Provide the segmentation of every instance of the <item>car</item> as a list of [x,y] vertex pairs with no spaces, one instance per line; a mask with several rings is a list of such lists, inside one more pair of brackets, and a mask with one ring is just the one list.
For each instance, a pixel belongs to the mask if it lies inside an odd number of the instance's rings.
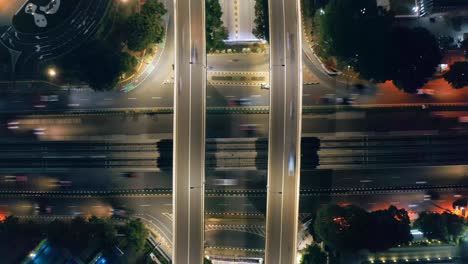
[[240,98],[238,101],[240,106],[251,106],[252,104],[251,99],[249,98]]
[[468,116],[462,116],[458,117],[458,122],[461,123],[468,123]]
[[128,178],[133,178],[137,177],[140,173],[136,172],[122,172],[121,175]]
[[235,98],[232,97],[228,99],[228,106],[237,106],[238,104],[238,100]]
[[43,102],[55,102],[59,101],[59,99],[58,95],[41,95],[40,97],[40,101]]
[[37,214],[51,214],[52,212],[52,207],[48,205],[42,204],[36,204],[34,208],[35,208],[36,215]]
[[335,95],[336,94],[327,94],[325,95],[320,97],[320,103],[325,104],[334,104],[336,102]]
[[435,93],[436,92],[432,89],[422,88],[424,89],[417,89],[417,94],[420,95],[434,95]]
[[358,83],[356,84],[354,84],[354,88],[357,90],[363,90],[367,88],[364,84]]
[[243,131],[255,131],[257,129],[257,125],[255,124],[241,124],[240,126],[240,130]]
[[151,252],[149,256],[150,256],[151,260],[152,260],[156,263],[160,263],[160,262],[154,254],[154,253]]
[[60,180],[57,182],[58,186],[63,187],[71,187],[72,185],[72,181],[68,180]]
[[36,135],[44,135],[45,133],[46,128],[38,127],[40,128],[35,128],[33,133]]
[[261,84],[261,89],[266,89],[266,90],[270,89],[270,86],[268,84],[264,83]]
[[128,216],[128,212],[125,208],[121,207],[115,207],[117,208],[112,208],[111,211],[112,216],[117,217],[126,217]]
[[223,186],[230,186],[237,185],[237,179],[216,179],[215,178],[214,185]]
[[350,105],[354,104],[354,98],[352,97],[344,97],[343,99],[342,97],[342,101],[341,104],[346,105]]
[[22,175],[17,175],[15,178],[16,182],[21,183],[26,183],[28,180],[28,176]]
[[20,127],[19,128],[20,122],[18,121],[10,121],[12,122],[8,122],[8,129],[15,130],[15,129],[19,129]]

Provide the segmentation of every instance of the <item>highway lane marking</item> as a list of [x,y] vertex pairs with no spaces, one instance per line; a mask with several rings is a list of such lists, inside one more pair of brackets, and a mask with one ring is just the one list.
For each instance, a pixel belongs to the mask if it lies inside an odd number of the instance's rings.
[[104,101],[112,101],[114,99],[110,98],[104,98]]
[[162,99],[162,97],[152,97],[152,99],[157,100]]
[[81,98],[78,100],[85,101],[89,101],[89,98]]
[[77,103],[73,104],[68,104],[69,107],[78,107],[81,105],[79,104],[75,104]]
[[128,98],[128,100],[136,100],[138,98],[131,97],[133,98]]
[[172,215],[171,213],[161,213],[171,221],[173,220]]
[[143,205],[138,205],[142,207],[148,207],[152,205],[148,204],[141,204]]
[[168,231],[169,234],[172,234],[172,228],[167,228],[165,224],[162,221],[155,217],[151,215],[147,214],[144,214],[151,219],[152,219],[158,222],[162,227],[163,228],[167,231]]

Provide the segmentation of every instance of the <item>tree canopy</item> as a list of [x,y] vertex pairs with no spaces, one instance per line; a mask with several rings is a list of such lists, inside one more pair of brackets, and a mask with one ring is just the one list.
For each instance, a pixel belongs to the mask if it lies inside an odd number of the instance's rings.
[[328,246],[339,251],[355,251],[364,248],[365,244],[365,236],[362,235],[365,231],[368,224],[368,216],[367,212],[360,208],[353,206],[340,207],[340,206],[334,204],[326,206],[318,211],[314,226],[316,233],[323,242]]
[[468,86],[468,62],[464,61],[465,62],[456,62],[450,66],[450,67],[449,71],[444,74],[444,77],[446,81],[450,83],[452,87],[457,88],[462,88],[466,86]]
[[320,247],[314,244],[315,245],[311,245],[306,248],[301,261],[301,264],[321,264],[326,263],[327,258],[326,254],[322,251]]
[[347,65],[352,66],[363,78],[379,82],[391,80],[401,89],[407,92],[412,93],[425,84],[428,78],[432,76],[441,58],[438,40],[428,31],[422,28],[411,29],[398,27],[393,27],[394,16],[377,5],[375,0],[331,0],[322,12],[318,11],[315,16],[315,35],[318,39],[318,52],[326,57],[335,57],[338,62],[338,66],[342,68]]
[[426,238],[431,239],[435,239],[440,240],[444,242],[448,242],[452,241],[456,242],[466,231],[465,222],[463,218],[453,214],[445,212],[441,214],[437,213],[425,212],[421,212],[418,219],[414,223],[414,227],[418,228],[423,233]]
[[165,28],[162,16],[167,12],[162,3],[156,0],[148,0],[143,6],[141,12],[134,14],[128,18],[126,27],[127,45],[130,50],[139,51],[146,48],[153,43],[158,43],[163,40],[165,33]]
[[107,42],[95,40],[88,43],[74,52],[67,55],[60,60],[59,66],[63,71],[64,73],[61,77],[66,80],[76,78],[86,82],[95,90],[112,90],[117,84],[121,75],[124,73],[132,73],[138,63],[137,59],[130,54],[129,53],[117,51],[109,46]]
[[206,31],[206,48],[208,51],[217,49],[221,49],[225,47],[224,40],[228,39],[228,32],[221,19],[223,13],[222,12],[219,0],[205,0],[205,9],[211,11],[206,13],[206,25],[205,23]]
[[421,28],[407,29],[409,28],[398,27],[393,30],[391,52],[393,60],[394,71],[392,74],[392,79],[397,87],[407,92],[413,93],[427,82],[428,78],[434,74],[442,56],[441,55],[437,40],[428,30]]
[[[318,213],[314,223],[314,229],[318,237],[328,246],[335,250],[352,252],[366,248],[372,251],[382,251],[398,245],[405,244],[412,240],[412,236],[410,232],[410,221],[407,212],[403,209],[398,209],[392,206],[385,210],[381,210],[369,213],[358,207],[354,206],[347,206],[343,207],[334,204],[323,207]],[[385,239],[380,238],[385,237]]]
[[67,222],[60,220],[55,220],[47,225],[46,232],[47,230],[47,237],[50,243],[56,246],[69,249],[74,253],[78,253],[87,247],[91,240],[98,243],[106,250],[111,248],[115,244],[117,240],[115,227],[107,220],[94,217],[91,217],[88,221],[81,217],[76,217],[71,222]]
[[375,211],[370,213],[370,219],[367,234],[368,232],[367,248],[372,251],[382,251],[399,245],[406,244],[413,239],[410,230],[410,220],[407,211],[403,209],[398,209],[392,205],[388,209]]
[[264,40],[269,41],[269,19],[268,0],[255,0],[255,7],[254,5],[255,13],[255,17],[254,22],[255,26],[253,30],[253,35],[259,39],[263,39]]
[[124,231],[125,238],[124,239],[123,246],[126,248],[137,251],[141,251],[144,247],[145,242],[149,234],[148,230],[144,227],[144,225],[140,219],[133,219],[125,226]]

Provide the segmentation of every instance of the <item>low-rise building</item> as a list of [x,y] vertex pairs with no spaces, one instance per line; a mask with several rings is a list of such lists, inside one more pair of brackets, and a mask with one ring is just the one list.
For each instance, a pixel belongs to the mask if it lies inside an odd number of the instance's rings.
[[468,1],[466,0],[418,0],[419,2],[419,12],[420,16],[430,15],[433,14],[440,13],[444,13],[452,11],[457,11],[461,9],[467,9],[468,11]]

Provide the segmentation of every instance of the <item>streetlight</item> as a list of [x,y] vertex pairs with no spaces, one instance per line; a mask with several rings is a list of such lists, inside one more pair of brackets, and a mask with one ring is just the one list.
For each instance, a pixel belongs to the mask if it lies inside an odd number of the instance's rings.
[[55,78],[57,74],[57,72],[55,68],[49,68],[47,73],[50,78]]

